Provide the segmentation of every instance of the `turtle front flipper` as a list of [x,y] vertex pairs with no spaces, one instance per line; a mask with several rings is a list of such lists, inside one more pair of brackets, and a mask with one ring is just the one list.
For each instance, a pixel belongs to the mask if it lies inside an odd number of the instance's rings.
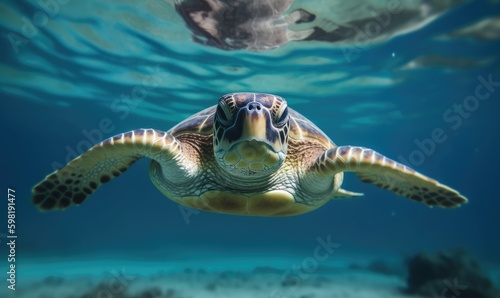
[[348,146],[343,146],[335,148],[329,149],[319,156],[311,167],[311,171],[317,173],[316,177],[322,177],[334,175],[341,172],[354,172],[364,182],[373,184],[415,201],[421,202],[429,206],[438,206],[448,208],[456,207],[467,202],[467,199],[456,191],[430,178],[425,176],[406,166],[390,159],[368,148]]
[[65,166],[49,175],[33,188],[32,202],[42,210],[51,210],[64,209],[71,205],[79,205],[100,186],[125,172],[134,162],[143,157],[151,158],[160,164],[168,166],[172,162],[178,161],[182,150],[179,142],[169,133],[151,129],[139,129],[114,136],[94,146],[80,156],[71,161]]

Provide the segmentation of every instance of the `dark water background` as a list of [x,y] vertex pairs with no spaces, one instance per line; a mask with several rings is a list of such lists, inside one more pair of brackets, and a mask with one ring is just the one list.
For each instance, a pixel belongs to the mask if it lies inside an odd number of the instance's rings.
[[[446,111],[475,93],[480,77],[500,81],[499,40],[450,34],[488,18],[499,18],[499,1],[468,1],[455,6],[422,28],[391,39],[363,46],[322,42],[293,42],[279,49],[257,53],[243,50],[229,52],[192,43],[189,32],[170,4],[159,1],[69,1],[33,36],[13,47],[9,32],[22,36],[23,17],[31,18],[42,9],[35,1],[3,1],[0,5],[1,56],[0,60],[1,184],[0,233],[6,234],[7,187],[16,189],[18,250],[20,264],[50,256],[75,259],[99,256],[119,256],[168,260],[203,256],[208,253],[248,256],[253,255],[308,255],[316,244],[316,238],[329,236],[340,245],[339,253],[349,255],[379,255],[404,256],[420,250],[440,250],[462,247],[487,264],[500,265],[498,170],[500,87],[494,87],[488,99],[479,101],[466,117]],[[91,143],[124,131],[144,127],[166,130],[192,113],[214,104],[220,95],[236,91],[254,91],[274,93],[287,98],[290,106],[309,118],[321,128],[339,145],[360,145],[372,148],[396,160],[406,159],[413,168],[456,189],[469,198],[469,204],[453,210],[432,209],[361,182],[348,173],[342,188],[365,193],[363,198],[332,202],[313,212],[301,216],[280,218],[242,217],[203,212],[191,215],[187,221],[177,205],[163,196],[149,181],[147,160],[140,161],[122,176],[103,187],[81,206],[61,212],[39,212],[30,202],[31,188],[59,164],[63,164]],[[422,154],[416,142],[431,138],[434,129],[443,129],[447,139]],[[307,4],[319,14],[326,2],[318,1],[317,5]],[[99,126],[103,120],[112,123],[105,129]],[[354,50],[356,54],[346,58],[346,50]],[[2,266],[6,249],[2,244]],[[150,90],[140,89],[144,81]]]

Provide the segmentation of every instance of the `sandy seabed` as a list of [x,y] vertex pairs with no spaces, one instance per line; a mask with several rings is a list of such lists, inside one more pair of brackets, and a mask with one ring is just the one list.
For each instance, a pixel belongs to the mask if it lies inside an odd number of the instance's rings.
[[264,273],[228,271],[218,272],[207,272],[203,270],[192,271],[188,269],[183,272],[173,273],[161,273],[147,277],[134,275],[118,277],[114,276],[100,280],[93,278],[66,278],[48,277],[40,281],[36,281],[17,289],[13,297],[40,298],[66,298],[73,297],[77,298],[106,297],[121,298],[130,297],[139,298],[210,297],[267,297],[272,298],[285,297],[312,298],[316,297],[343,298],[353,297],[364,298],[370,298],[408,297],[400,292],[406,283],[400,278],[367,273],[355,273],[351,272],[331,274],[310,274],[306,280],[302,280],[298,283],[283,283],[281,273]]
[[0,290],[0,297],[39,298],[165,298],[212,297],[307,298],[401,298],[405,297],[423,298],[423,296],[407,295],[405,291],[407,284],[403,265],[397,262],[389,262],[375,268],[368,266],[374,262],[359,258],[351,259],[339,258],[324,264],[307,268],[302,266],[300,260],[268,258],[252,259],[243,256],[242,258],[207,258],[203,260],[180,260],[173,262],[137,261],[109,259],[95,260],[34,260],[19,266],[21,272],[16,282],[16,291],[8,290],[6,283]]

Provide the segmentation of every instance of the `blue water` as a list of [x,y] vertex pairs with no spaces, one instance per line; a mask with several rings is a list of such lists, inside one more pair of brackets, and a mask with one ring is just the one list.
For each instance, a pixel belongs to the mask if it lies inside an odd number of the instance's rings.
[[[435,251],[462,247],[485,264],[500,265],[499,209],[498,188],[500,161],[498,157],[500,90],[497,83],[486,100],[468,101],[482,81],[478,77],[500,82],[500,41],[496,38],[479,38],[479,34],[459,35],[452,33],[490,18],[497,27],[485,28],[498,36],[500,5],[492,1],[466,1],[449,7],[432,21],[403,34],[362,45],[336,42],[308,41],[291,42],[277,49],[258,52],[244,50],[228,51],[192,42],[190,32],[168,1],[66,1],[28,39],[25,19],[33,22],[43,10],[36,1],[1,1],[0,8],[1,57],[0,84],[2,139],[0,233],[6,234],[7,187],[16,190],[16,223],[18,264],[51,257],[77,260],[111,255],[135,259],[190,260],[211,252],[223,255],[309,255],[316,245],[316,238],[329,236],[340,245],[339,254],[407,256],[422,250]],[[277,94],[286,98],[290,106],[310,119],[339,145],[359,145],[372,148],[398,161],[407,160],[409,166],[458,190],[469,198],[469,203],[457,209],[430,208],[361,182],[353,174],[347,174],[342,188],[365,193],[363,198],[331,202],[316,211],[300,216],[280,218],[242,217],[203,212],[191,215],[187,221],[177,205],[163,196],[148,179],[148,160],[141,160],[122,176],[101,188],[81,206],[61,212],[39,212],[31,203],[31,188],[53,170],[104,138],[137,128],[148,127],[166,130],[190,115],[217,102],[220,95],[238,91],[256,91]],[[308,1],[307,8],[328,20],[329,10],[323,8],[336,2]],[[444,141],[423,150],[416,144],[432,137],[436,129],[442,132]],[[462,114],[452,109],[456,104],[467,105],[471,110]],[[6,259],[7,249],[2,244],[0,259]]]

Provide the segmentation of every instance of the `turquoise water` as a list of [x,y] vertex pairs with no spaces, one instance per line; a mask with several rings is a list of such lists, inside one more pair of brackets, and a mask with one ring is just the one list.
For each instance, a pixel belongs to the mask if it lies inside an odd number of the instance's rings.
[[[7,208],[7,187],[16,191],[17,259],[20,277],[53,275],[49,260],[58,259],[75,261],[93,259],[159,260],[190,264],[208,254],[254,260],[257,256],[309,256],[317,244],[317,237],[329,237],[339,245],[338,254],[357,258],[385,256],[401,258],[423,250],[433,251],[462,247],[487,266],[500,266],[498,178],[499,100],[500,6],[498,1],[419,1],[423,17],[396,24],[394,30],[368,39],[325,41],[292,41],[276,49],[259,51],[242,49],[229,51],[193,42],[190,32],[170,1],[61,1],[47,9],[36,1],[1,1],[0,8],[1,53],[0,84],[2,139],[1,178],[4,198],[0,211]],[[456,189],[469,198],[469,203],[458,209],[429,208],[362,182],[348,173],[342,187],[365,194],[363,198],[331,202],[316,211],[300,216],[281,218],[241,217],[203,212],[188,214],[158,192],[148,178],[148,160],[141,160],[122,176],[103,187],[82,205],[62,212],[39,212],[31,203],[31,188],[48,174],[103,138],[134,129],[149,127],[166,130],[195,112],[215,104],[222,94],[239,91],[266,92],[284,96],[291,107],[310,119],[339,145],[359,145],[372,148]],[[296,1],[290,9],[303,8],[315,14],[317,25],[326,27],[361,16],[360,10],[332,1]],[[488,90],[489,97],[479,101],[476,91],[487,80],[495,82],[481,91]],[[384,1],[359,2],[379,11],[384,9]],[[0,233],[7,234],[5,210],[0,213]],[[37,272],[23,271],[31,264],[47,264],[47,269],[35,265]],[[6,247],[1,245],[2,260],[8,253]],[[304,29],[307,24],[294,25]]]

